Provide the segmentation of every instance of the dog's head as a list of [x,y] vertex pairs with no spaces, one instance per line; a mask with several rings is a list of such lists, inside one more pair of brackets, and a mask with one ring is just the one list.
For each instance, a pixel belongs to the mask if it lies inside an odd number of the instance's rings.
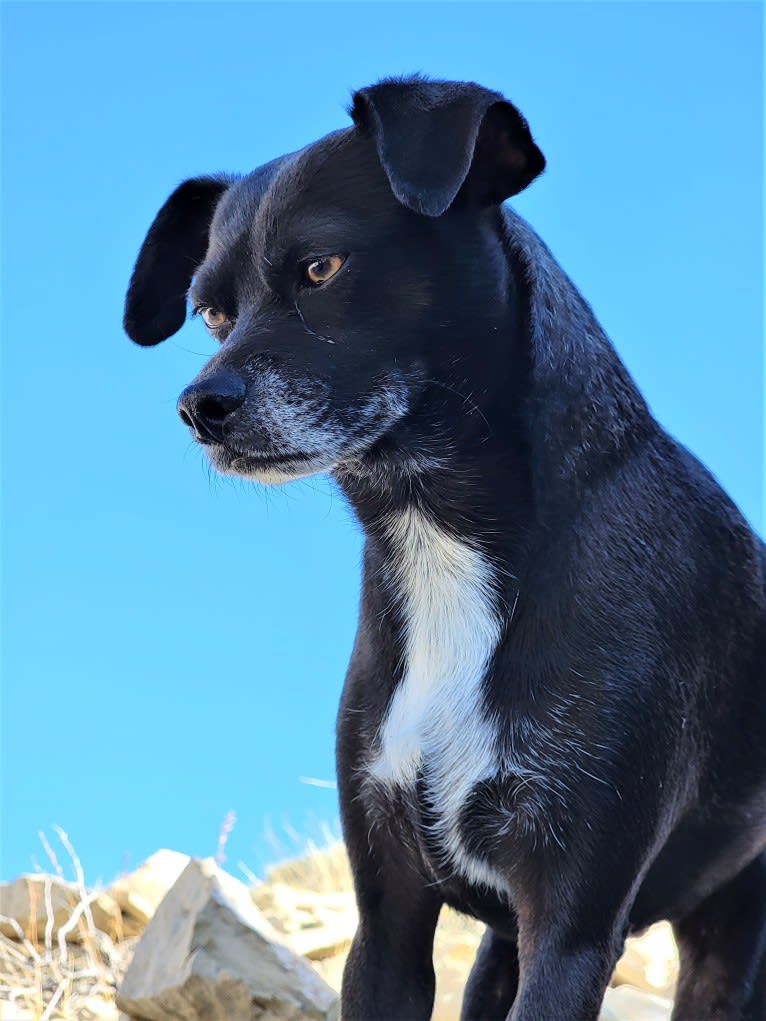
[[219,470],[277,483],[361,461],[382,443],[398,443],[404,454],[416,456],[411,419],[431,385],[449,388],[450,379],[485,376],[490,387],[494,369],[482,366],[487,342],[503,314],[508,292],[507,263],[500,252],[496,225],[500,202],[527,186],[544,168],[544,160],[519,112],[500,95],[473,84],[411,80],[387,80],[355,94],[351,113],[355,126],[334,133],[296,153],[275,160],[244,177],[216,176],[189,180],[180,185],[157,214],[140,251],[127,296],[124,324],[129,337],[143,345],[155,345],[175,333],[185,321],[187,291],[194,309],[221,347],[179,399],[179,413]]

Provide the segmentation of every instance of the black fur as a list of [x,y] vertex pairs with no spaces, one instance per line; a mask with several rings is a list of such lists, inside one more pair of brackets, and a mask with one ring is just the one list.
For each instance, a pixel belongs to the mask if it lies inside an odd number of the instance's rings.
[[[215,331],[223,346],[183,397],[180,408],[220,469],[271,482],[315,470],[331,470],[367,533],[359,629],[338,718],[337,764],[344,830],[355,878],[361,920],[343,980],[343,1021],[413,1021],[430,1017],[433,997],[432,939],[444,901],[486,922],[489,927],[467,990],[463,1018],[472,1021],[593,1021],[626,935],[664,917],[675,925],[683,964],[673,1021],[766,1021],[766,549],[707,470],[657,424],[592,312],[534,232],[501,201],[530,183],[545,165],[521,115],[499,95],[475,85],[393,79],[357,93],[352,110],[355,125],[243,177],[187,182],[170,197],[151,229],[130,284],[124,325],[135,341],[155,344],[181,325],[181,296],[193,279],[192,304],[226,314]],[[497,726],[498,771],[477,783],[461,809],[460,834],[465,850],[504,879],[500,892],[444,865],[426,747],[416,786],[406,794],[371,783],[367,774],[389,702],[403,675],[406,619],[395,573],[399,552],[385,523],[413,506],[491,564],[503,631],[484,678],[484,709]],[[333,253],[346,258],[336,277],[316,289],[306,282],[306,264]],[[246,386],[240,404],[224,403],[234,373]]]
[[210,223],[218,200],[230,182],[221,176],[186,180],[178,187],[159,211],[145,239],[129,286],[123,323],[125,330],[134,341],[145,346],[152,346],[168,338],[180,329],[186,319],[186,297],[192,273],[202,260],[207,249]]

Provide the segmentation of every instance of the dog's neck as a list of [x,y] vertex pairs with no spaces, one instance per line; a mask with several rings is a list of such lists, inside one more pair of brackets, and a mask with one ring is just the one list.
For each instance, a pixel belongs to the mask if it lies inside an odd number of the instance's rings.
[[[413,414],[364,458],[335,475],[368,537],[386,560],[399,555],[389,526],[393,516],[414,513],[484,554],[496,573],[505,599],[514,599],[514,580],[525,568],[524,562],[545,532],[551,534],[567,524],[566,516],[583,498],[583,488],[626,456],[655,424],[641,396],[588,305],[531,228],[511,211],[506,209],[500,225],[500,240],[512,270],[513,299],[507,303],[507,319],[491,327],[502,331],[499,346],[505,362],[492,367],[491,384],[472,394],[446,380],[427,385]],[[482,348],[475,335],[465,342]]]
[[484,550],[496,563],[513,556],[508,544],[521,539],[531,525],[532,503],[528,460],[517,437],[488,436],[482,444],[471,440],[461,443],[455,433],[447,439],[441,430],[439,442],[430,444],[425,438],[414,454],[392,443],[384,443],[363,463],[337,474],[336,478],[369,539],[380,546],[385,556],[396,557],[397,528],[391,529],[392,520],[417,518],[437,526],[443,531]]

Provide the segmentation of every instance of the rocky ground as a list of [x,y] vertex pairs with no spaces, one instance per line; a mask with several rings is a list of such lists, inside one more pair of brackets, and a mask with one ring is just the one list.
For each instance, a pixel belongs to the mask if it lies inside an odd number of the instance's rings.
[[[341,845],[272,868],[265,882],[248,887],[210,859],[202,861],[163,849],[104,890],[88,890],[73,851],[74,881],[67,881],[58,865],[52,875],[31,875],[0,886],[0,1021],[291,1021],[303,1018],[331,1021],[338,1016],[337,996],[343,965],[357,921],[346,855]],[[678,962],[669,926],[659,925],[629,942],[604,1001],[602,1021],[667,1021]],[[437,996],[433,1021],[457,1021],[464,982],[481,936],[481,926],[451,911],[443,912],[436,939]]]

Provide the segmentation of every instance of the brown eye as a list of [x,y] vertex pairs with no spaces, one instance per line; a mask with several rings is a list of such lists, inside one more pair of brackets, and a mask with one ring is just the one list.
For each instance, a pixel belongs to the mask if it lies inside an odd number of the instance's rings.
[[306,282],[312,286],[317,286],[326,282],[334,276],[344,264],[345,258],[339,255],[328,255],[312,261],[305,266],[305,272]]
[[207,307],[200,310],[200,313],[207,327],[212,330],[219,328],[227,322],[227,317],[224,313],[217,309],[212,307]]

